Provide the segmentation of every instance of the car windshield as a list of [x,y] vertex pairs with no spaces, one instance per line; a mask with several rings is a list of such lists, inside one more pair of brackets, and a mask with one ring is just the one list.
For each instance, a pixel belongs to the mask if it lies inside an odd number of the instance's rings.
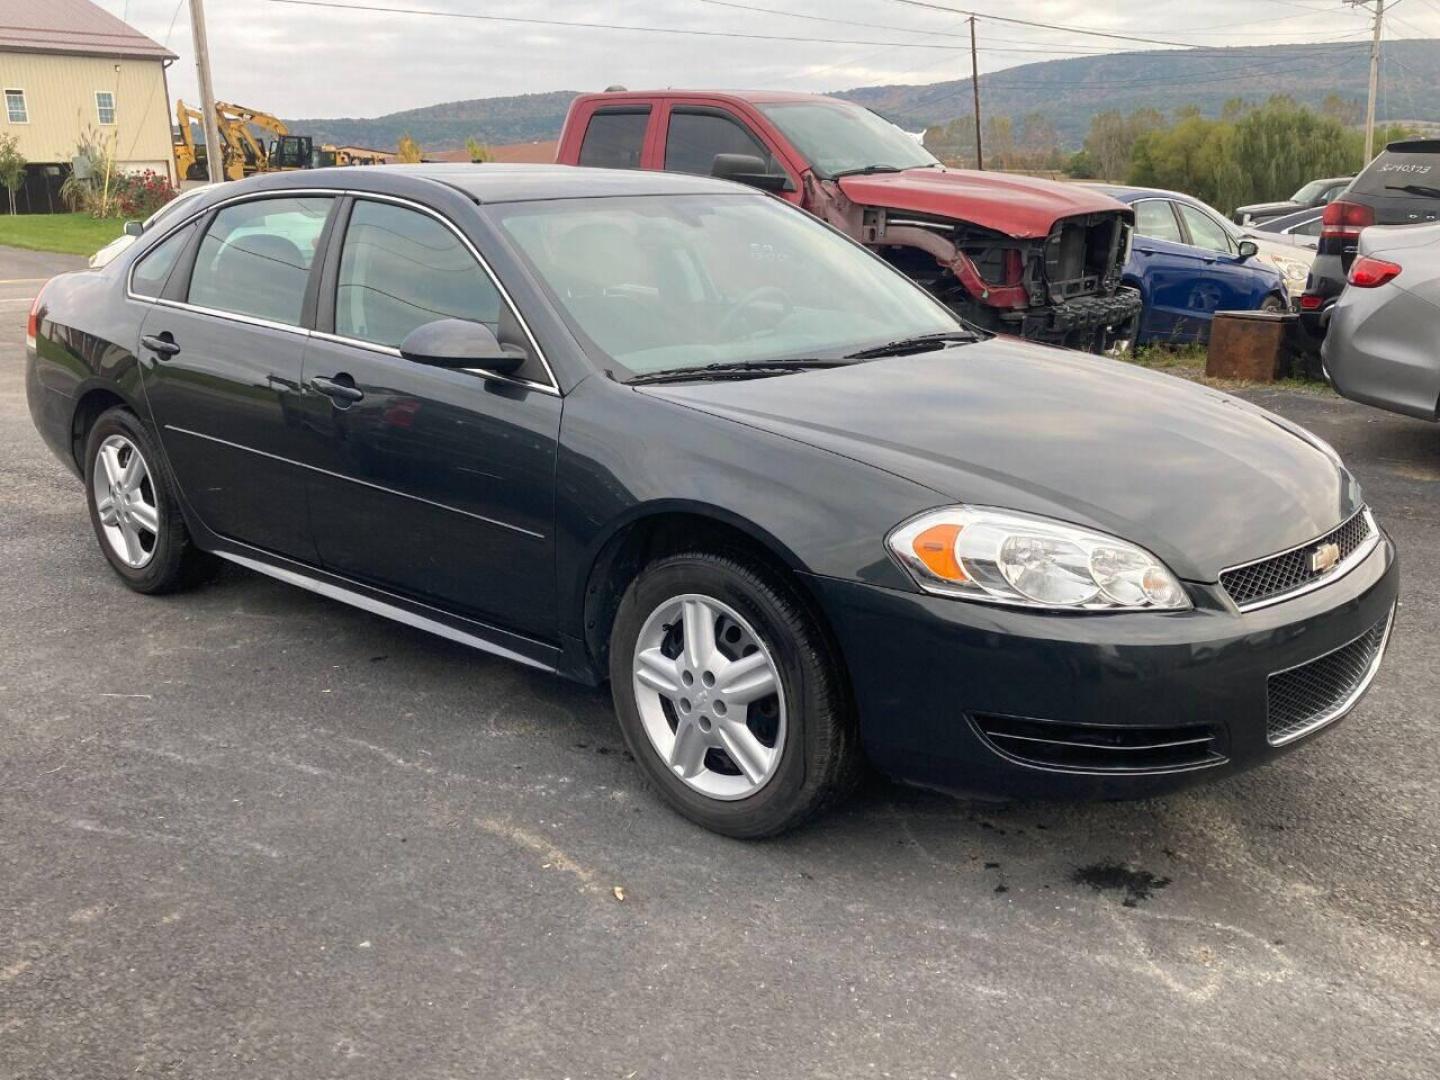
[[960,330],[963,326],[949,311],[899,273],[804,212],[767,196],[710,194],[582,199],[495,205],[487,208],[548,288],[574,328],[601,357],[620,364],[622,376],[724,364],[800,358],[833,358],[898,339]]
[[1316,199],[1333,181],[1322,179],[1312,181],[1304,185],[1293,194],[1289,201],[1304,204]]
[[759,104],[759,108],[822,175],[829,176],[871,168],[899,170],[939,165],[938,161],[913,137],[869,110],[841,101],[803,101]]

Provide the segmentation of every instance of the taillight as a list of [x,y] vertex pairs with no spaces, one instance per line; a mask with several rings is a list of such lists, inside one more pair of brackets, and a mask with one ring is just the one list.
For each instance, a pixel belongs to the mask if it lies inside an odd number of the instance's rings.
[[1350,285],[1361,288],[1372,288],[1388,283],[1401,273],[1402,267],[1392,262],[1370,256],[1361,256],[1352,264],[1347,281]]
[[41,292],[36,295],[32,303],[27,320],[25,338],[27,347],[35,349],[40,325],[40,312],[42,288]]
[[1307,293],[1300,296],[1300,306],[1302,310],[1318,310],[1324,305],[1324,297],[1317,294]]
[[1375,217],[1373,209],[1367,205],[1351,202],[1337,200],[1327,205],[1322,214],[1322,237],[1345,239],[1351,240],[1356,239],[1362,229],[1375,223]]

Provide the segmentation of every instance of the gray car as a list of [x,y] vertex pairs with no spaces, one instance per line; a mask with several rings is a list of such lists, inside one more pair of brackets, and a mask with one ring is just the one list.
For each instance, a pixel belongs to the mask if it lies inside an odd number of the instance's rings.
[[1356,258],[1351,266],[1346,287],[1333,309],[1322,351],[1327,376],[1339,394],[1363,403],[1431,421],[1440,419],[1440,318],[1440,224],[1396,227],[1369,227],[1360,233]]

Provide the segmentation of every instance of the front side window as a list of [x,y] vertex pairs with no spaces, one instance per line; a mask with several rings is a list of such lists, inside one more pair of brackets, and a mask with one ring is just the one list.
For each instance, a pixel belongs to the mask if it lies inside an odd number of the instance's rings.
[[923,148],[919,140],[871,111],[849,103],[835,100],[759,104],[759,108],[821,175],[829,177],[868,169],[893,170],[938,166],[938,160]]
[[1137,235],[1174,243],[1184,242],[1172,208],[1172,204],[1165,200],[1155,199],[1145,199],[1134,204],[1136,219],[1135,231]]
[[153,297],[160,296],[180,254],[198,226],[193,223],[176,231],[143,255],[134,268],[131,279],[131,291],[140,296]]
[[1193,245],[1205,249],[1220,252],[1232,252],[1232,243],[1229,233],[1216,219],[1195,207],[1184,203],[1176,203],[1177,207],[1186,225]]
[[767,196],[740,194],[581,199],[497,205],[487,209],[535,271],[594,357],[634,374],[744,360],[833,357],[900,338],[962,329],[952,314],[902,274],[801,210]]
[[648,107],[602,110],[593,114],[586,129],[578,160],[578,165],[608,168],[640,169],[644,141],[651,111]]
[[718,154],[742,154],[756,157],[765,162],[765,172],[774,176],[781,172],[769,151],[749,130],[732,118],[715,112],[674,110],[670,116],[666,140],[664,170],[707,176],[711,174],[714,160]]
[[110,91],[97,91],[95,95],[98,121],[101,125],[114,125],[116,117],[115,94]]
[[225,207],[217,215],[201,241],[189,287],[188,300],[190,304],[294,326],[301,324],[303,300],[317,245],[333,200],[327,197],[311,198],[289,197],[249,201]]
[[497,288],[467,248],[450,228],[428,214],[387,203],[357,201],[352,212],[342,251],[336,291],[335,332],[342,336],[396,348],[416,327],[442,319],[453,318],[483,323],[497,331],[501,300]]
[[8,122],[20,124],[28,123],[28,111],[24,91],[17,89],[8,89],[4,91]]

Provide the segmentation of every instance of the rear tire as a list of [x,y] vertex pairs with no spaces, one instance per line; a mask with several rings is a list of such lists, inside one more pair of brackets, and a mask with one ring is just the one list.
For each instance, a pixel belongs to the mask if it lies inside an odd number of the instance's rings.
[[214,572],[215,558],[195,547],[180,513],[175,485],[162,454],[139,419],[125,406],[115,406],[99,416],[88,434],[84,454],[86,497],[92,525],[103,554],[121,580],[133,590],[147,594],[160,594],[188,587]]
[[796,827],[852,789],[863,767],[847,688],[834,650],[794,588],[779,575],[740,558],[698,551],[662,558],[641,571],[622,597],[611,635],[610,676],[617,718],[629,749],[663,797],[685,817],[715,832],[745,840],[770,836]]

